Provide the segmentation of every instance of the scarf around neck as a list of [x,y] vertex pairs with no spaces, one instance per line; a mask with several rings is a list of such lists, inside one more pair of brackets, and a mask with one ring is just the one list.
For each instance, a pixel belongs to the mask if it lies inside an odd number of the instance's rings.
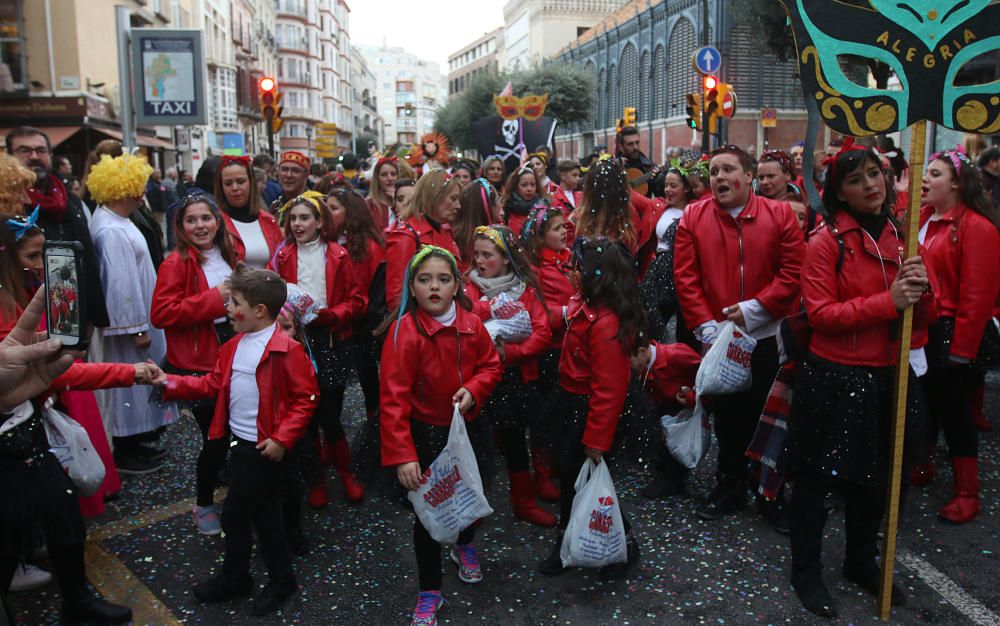
[[518,194],[515,191],[507,201],[505,208],[508,214],[527,215],[531,212],[531,210],[543,201],[538,197],[526,200]]
[[28,192],[32,204],[40,206],[40,211],[42,215],[59,223],[63,223],[66,217],[68,200],[65,185],[50,173],[46,178],[47,184],[44,190],[33,186]]
[[495,296],[505,292],[510,294],[513,298],[518,299],[525,290],[525,284],[514,272],[492,278],[485,278],[480,276],[477,270],[473,269],[470,273],[469,277],[487,299],[492,300]]

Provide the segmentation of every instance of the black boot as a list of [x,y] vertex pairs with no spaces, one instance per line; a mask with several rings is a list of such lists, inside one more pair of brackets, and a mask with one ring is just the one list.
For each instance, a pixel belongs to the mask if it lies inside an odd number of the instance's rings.
[[[842,572],[845,579],[856,584],[878,598],[880,589],[881,575],[880,569],[875,561],[870,560],[863,563],[850,563],[845,561]],[[905,592],[893,581],[891,596],[891,606],[905,606],[906,602]]]
[[557,539],[548,557],[539,564],[538,571],[544,575],[551,576],[562,574],[565,570],[560,555],[564,532],[560,531],[557,536]]
[[630,532],[627,537],[627,559],[625,562],[612,564],[600,568],[599,573],[603,578],[610,580],[617,580],[624,576],[633,565],[638,562],[639,556],[639,550],[637,542]]
[[804,608],[816,615],[826,618],[833,618],[837,616],[837,608],[818,570],[800,573],[792,572],[792,585]]
[[62,616],[64,623],[69,624],[122,624],[132,621],[132,610],[128,607],[111,603],[96,596],[92,596],[82,601],[76,601],[71,604],[64,601]]
[[63,596],[62,619],[67,624],[91,623],[104,624],[117,624],[130,622],[132,618],[131,608],[110,603],[95,595],[86,585],[84,560],[82,543],[71,545],[49,545],[49,556]]
[[717,520],[736,511],[746,507],[747,501],[747,486],[745,481],[721,476],[715,488],[706,501],[696,512],[700,518],[711,521]]
[[787,536],[790,534],[789,521],[783,496],[783,494],[779,492],[777,499],[772,501],[758,495],[756,499],[757,510],[760,515],[766,519],[775,531],[782,535]]
[[279,609],[283,603],[297,591],[297,582],[293,574],[287,574],[269,580],[260,593],[253,601],[252,610],[253,615],[259,617],[267,615]]
[[235,579],[227,577],[224,573],[197,584],[193,587],[193,595],[202,603],[215,603],[250,594],[254,587],[252,578],[248,574],[245,578]]

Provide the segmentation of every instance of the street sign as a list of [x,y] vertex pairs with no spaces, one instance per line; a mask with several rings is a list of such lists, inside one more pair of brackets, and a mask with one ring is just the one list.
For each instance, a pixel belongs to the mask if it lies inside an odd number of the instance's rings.
[[720,115],[730,119],[734,117],[737,109],[737,99],[735,91],[728,86],[722,97]]
[[705,46],[696,50],[692,58],[693,67],[701,74],[717,74],[721,65],[722,56],[718,49],[712,46]]
[[773,128],[777,126],[777,110],[773,108],[765,108],[761,110],[761,124],[763,128]]
[[135,112],[137,124],[160,125],[197,125],[206,123],[206,106],[203,71],[205,66],[201,31],[180,29],[156,29],[136,28],[131,31],[133,50],[133,77],[136,102]]

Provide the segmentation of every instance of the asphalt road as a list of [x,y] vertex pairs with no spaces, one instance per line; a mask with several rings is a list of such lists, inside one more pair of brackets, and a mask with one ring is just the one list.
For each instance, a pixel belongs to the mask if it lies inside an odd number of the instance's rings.
[[[542,577],[534,569],[550,548],[555,533],[513,519],[506,494],[506,479],[501,477],[490,499],[497,512],[483,523],[476,538],[485,578],[481,585],[462,585],[451,562],[445,563],[444,593],[449,602],[438,616],[444,624],[802,624],[825,623],[802,609],[788,582],[790,556],[787,539],[775,533],[750,509],[719,522],[703,522],[693,514],[699,498],[710,489],[713,459],[709,458],[695,472],[689,487],[694,496],[647,502],[637,494],[649,476],[639,469],[615,477],[618,493],[629,513],[640,544],[642,561],[625,580],[607,583],[591,572],[571,570],[556,578]],[[236,624],[408,624],[417,589],[415,563],[411,545],[412,515],[391,495],[371,495],[358,506],[344,503],[336,479],[331,480],[332,504],[321,511],[306,510],[303,522],[313,550],[295,563],[301,590],[279,613],[265,620],[252,618],[248,600],[201,606],[191,594],[191,584],[207,576],[221,561],[222,540],[196,534],[190,512],[198,428],[188,419],[167,434],[172,451],[168,468],[152,476],[125,479],[125,489],[103,517],[91,521],[88,569],[92,581],[110,598],[134,606],[138,623]],[[982,435],[981,458],[983,512],[979,520],[961,527],[946,527],[936,521],[936,511],[950,497],[950,470],[944,469],[930,487],[910,492],[899,540],[900,560],[897,576],[910,598],[906,607],[893,610],[892,624],[1000,624],[1000,589],[997,575],[999,490],[998,434]],[[837,511],[830,518],[825,545],[825,578],[840,608],[839,624],[876,623],[874,599],[841,578],[843,516]],[[58,591],[55,583],[41,589],[14,595],[13,602],[20,624],[58,624]],[[988,382],[987,407],[1000,427],[1000,378]],[[345,421],[364,419],[357,386],[349,390]],[[265,582],[263,563],[255,557],[254,572],[258,584]],[[939,467],[945,468],[946,458],[938,455]]]

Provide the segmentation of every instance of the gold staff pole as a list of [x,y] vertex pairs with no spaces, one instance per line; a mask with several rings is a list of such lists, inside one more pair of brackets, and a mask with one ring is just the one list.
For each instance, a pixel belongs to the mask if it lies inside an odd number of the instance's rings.
[[[909,355],[912,335],[913,307],[908,307],[903,313],[900,337],[899,356],[896,373],[896,388],[892,429],[892,455],[886,516],[887,520],[882,559],[881,581],[878,599],[878,613],[881,620],[888,621],[890,615],[893,574],[896,551],[896,535],[898,526],[900,487],[903,478],[902,469],[909,375]],[[920,121],[913,125],[910,149],[910,200],[905,222],[906,241],[904,258],[909,258],[918,254],[919,215],[921,196],[921,186],[927,130],[927,121]]]

